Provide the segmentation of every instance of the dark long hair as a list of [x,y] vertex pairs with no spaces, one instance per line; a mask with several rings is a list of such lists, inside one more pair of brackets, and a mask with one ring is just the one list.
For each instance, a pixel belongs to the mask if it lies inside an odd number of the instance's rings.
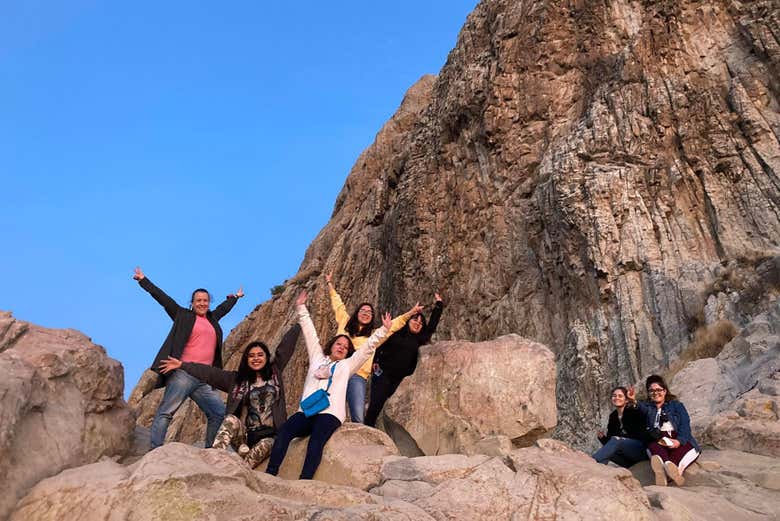
[[245,381],[250,383],[255,381],[257,372],[251,369],[248,364],[248,358],[250,350],[256,347],[261,347],[266,356],[266,363],[264,367],[260,369],[259,374],[263,380],[268,381],[272,378],[273,374],[270,351],[268,347],[264,342],[258,341],[253,341],[247,345],[242,355],[237,372],[238,373],[236,383],[238,384]]
[[[422,313],[417,313],[411,317],[402,328],[396,333],[405,336],[416,336],[419,340],[419,344],[422,345],[426,344],[430,341],[432,334],[428,330],[427,325],[427,321],[425,317]],[[419,316],[421,319],[422,327],[419,333],[412,333],[409,327],[409,322]]]
[[[646,379],[645,386],[646,392],[651,384],[655,383],[662,387],[662,388],[666,390],[665,397],[665,403],[672,401],[677,399],[677,396],[670,391],[668,386],[663,378],[659,375],[653,374]],[[650,398],[649,391],[648,393],[648,399]]]
[[333,337],[328,341],[326,346],[323,348],[323,352],[326,356],[330,356],[332,349],[333,344],[341,337],[346,338],[348,345],[348,351],[347,358],[351,357],[355,351],[354,345],[348,335],[341,334]]
[[[376,313],[373,305],[368,302],[362,302],[357,307],[349,319],[345,327],[346,332],[348,333],[350,337],[365,336],[369,336],[375,328]],[[370,324],[362,325],[358,320],[358,315],[359,311],[363,306],[367,306],[371,308],[372,314],[372,318]]]

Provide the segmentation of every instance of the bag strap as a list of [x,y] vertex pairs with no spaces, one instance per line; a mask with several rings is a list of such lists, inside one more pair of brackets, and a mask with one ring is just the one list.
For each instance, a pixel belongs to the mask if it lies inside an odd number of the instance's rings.
[[328,384],[325,390],[326,394],[328,392],[330,387],[332,383],[332,379],[335,371],[335,368],[338,362],[335,362],[331,367],[330,376],[328,380]]

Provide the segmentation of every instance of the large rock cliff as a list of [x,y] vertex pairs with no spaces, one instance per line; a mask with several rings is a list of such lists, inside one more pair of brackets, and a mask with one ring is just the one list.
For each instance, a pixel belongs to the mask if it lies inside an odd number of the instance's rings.
[[[231,334],[225,346],[229,354],[252,338],[273,340],[290,321],[294,297],[303,286],[323,288],[323,273],[331,272],[347,304],[373,300],[380,308],[398,312],[417,300],[428,301],[436,289],[449,301],[437,337],[478,341],[513,332],[551,346],[558,359],[559,437],[575,443],[602,418],[610,385],[632,382],[673,362],[705,321],[705,303],[725,265],[753,266],[777,252],[780,233],[780,7],[776,1],[559,1],[483,0],[471,14],[438,77],[426,76],[410,89],[401,106],[354,165],[336,202],[332,218],[308,249],[298,274],[286,283],[284,291],[255,309]],[[312,312],[323,335],[334,330],[325,291],[320,288],[312,300]],[[300,380],[301,365],[292,361],[289,381]],[[292,384],[288,397],[297,401],[300,388]]]

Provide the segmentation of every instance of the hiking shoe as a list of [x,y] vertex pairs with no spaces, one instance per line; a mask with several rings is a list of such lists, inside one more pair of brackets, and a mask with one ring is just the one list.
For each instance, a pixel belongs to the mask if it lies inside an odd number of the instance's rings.
[[667,484],[666,472],[665,467],[663,461],[659,455],[653,455],[650,459],[650,465],[655,475],[655,484],[658,486],[666,486]]
[[678,486],[683,486],[685,481],[677,465],[670,461],[664,463],[666,472],[668,475],[674,482]]

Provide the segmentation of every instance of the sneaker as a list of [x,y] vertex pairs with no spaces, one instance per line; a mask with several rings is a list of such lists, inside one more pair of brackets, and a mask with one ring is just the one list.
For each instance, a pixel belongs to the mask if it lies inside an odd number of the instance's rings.
[[666,472],[665,467],[663,461],[659,455],[653,455],[650,459],[650,465],[655,475],[655,484],[658,486],[666,486],[667,484]]
[[241,444],[238,448],[237,452],[240,457],[242,458],[246,458],[246,457],[250,451],[250,448],[245,444]]
[[676,464],[670,461],[664,463],[666,472],[668,475],[674,482],[678,486],[684,486],[685,480]]

